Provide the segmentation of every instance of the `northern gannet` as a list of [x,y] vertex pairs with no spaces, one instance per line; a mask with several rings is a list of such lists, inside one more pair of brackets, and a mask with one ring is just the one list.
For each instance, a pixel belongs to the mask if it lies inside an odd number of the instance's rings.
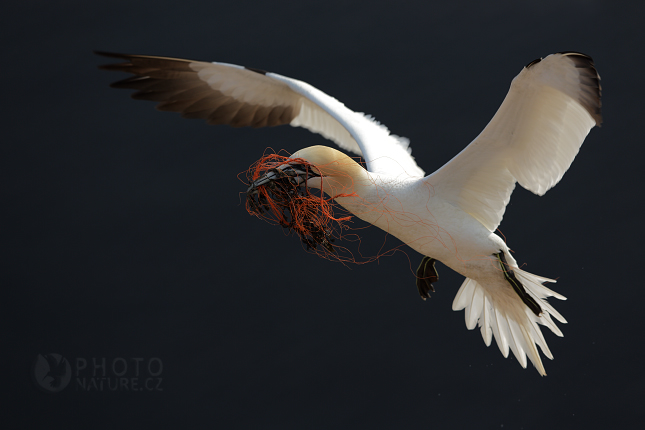
[[[180,112],[185,118],[203,118],[210,124],[260,127],[287,124],[306,128],[333,141],[341,148],[364,157],[367,169],[342,152],[326,146],[314,146],[297,151],[276,169],[270,169],[250,185],[251,194],[264,185],[287,178],[293,185],[320,189],[353,214],[393,235],[424,256],[417,273],[419,294],[425,299],[438,277],[433,263],[439,261],[466,277],[453,302],[453,310],[465,309],[466,328],[473,329],[478,325],[485,343],[489,346],[493,336],[505,358],[511,349],[524,369],[528,357],[541,375],[546,375],[536,344],[549,359],[553,357],[537,324],[546,326],[559,337],[563,335],[551,318],[567,322],[547,301],[547,297],[566,298],[542,285],[555,281],[520,270],[504,240],[494,233],[500,223],[516,182],[536,194],[541,195],[558,183],[573,161],[590,129],[602,123],[600,78],[590,57],[576,52],[560,52],[531,62],[515,77],[501,106],[483,131],[460,153],[433,174],[426,175],[412,157],[408,139],[391,134],[387,128],[364,114],[351,111],[338,101],[306,83],[273,73],[226,63],[195,61],[164,57],[96,52],[101,55],[122,59],[126,62],[101,66],[105,69],[131,73],[135,76],[113,83],[113,87],[134,89],[133,98],[156,101],[158,110]],[[326,241],[323,232],[318,242]]]

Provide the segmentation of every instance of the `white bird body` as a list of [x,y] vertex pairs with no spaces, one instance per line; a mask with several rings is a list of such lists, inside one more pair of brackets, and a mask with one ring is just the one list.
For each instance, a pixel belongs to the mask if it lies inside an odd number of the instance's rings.
[[101,54],[126,59],[127,63],[103,66],[108,69],[131,72],[137,76],[118,82],[113,86],[138,89],[132,97],[159,101],[158,109],[181,112],[184,117],[207,119],[209,123],[256,127],[284,124],[304,127],[334,141],[342,148],[364,156],[367,170],[343,153],[325,146],[314,146],[297,151],[291,158],[305,160],[317,169],[320,176],[307,180],[307,187],[319,188],[356,216],[396,237],[423,255],[439,261],[466,277],[453,303],[453,310],[465,309],[466,325],[470,330],[479,324],[485,344],[490,345],[493,335],[505,358],[511,349],[525,368],[527,355],[541,375],[546,375],[536,344],[548,358],[552,356],[537,324],[545,325],[558,335],[562,334],[550,317],[567,322],[545,299],[550,296],[565,298],[542,285],[554,281],[521,271],[503,239],[494,233],[501,220],[516,182],[540,196],[559,181],[570,165],[591,128],[601,122],[599,77],[589,56],[571,52],[552,55],[528,64],[513,81],[510,91],[493,119],[476,139],[442,168],[427,177],[411,156],[407,139],[390,134],[388,129],[365,115],[351,111],[341,103],[306,83],[279,75],[223,63],[209,63],[159,57]]
[[[367,222],[393,235],[423,255],[430,255],[468,278],[472,274],[468,268],[476,266],[474,273],[478,273],[482,265],[492,267],[490,263],[492,254],[507,249],[503,241],[470,215],[458,207],[435,195],[434,188],[428,178],[421,179],[413,178],[389,178],[385,175],[366,172],[369,179],[357,184],[354,180],[354,187],[342,190],[336,194],[357,192],[358,197],[339,197],[335,200],[352,213]],[[312,179],[308,185],[315,188],[319,186],[319,181]],[[328,185],[321,188],[338,191]],[[301,152],[297,152],[294,157],[300,156]],[[499,268],[494,269],[499,273]]]

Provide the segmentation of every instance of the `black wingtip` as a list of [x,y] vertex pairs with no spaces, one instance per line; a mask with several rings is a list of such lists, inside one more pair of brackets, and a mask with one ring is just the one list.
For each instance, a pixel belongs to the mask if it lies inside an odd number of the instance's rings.
[[128,54],[117,53],[98,50],[93,50],[92,52],[97,55],[106,57],[115,58],[127,59],[128,58],[132,56]]
[[532,61],[525,66],[527,69],[538,63],[543,59],[541,58],[539,58]]
[[128,61],[125,63],[118,63],[102,64],[97,67],[102,70],[122,71],[126,71],[122,69],[130,64],[131,66],[132,55],[102,51],[96,50],[91,51],[97,55],[104,57],[112,58],[116,58]]
[[566,55],[570,55],[583,57],[593,62],[593,58],[588,55],[577,51],[562,51],[557,53],[557,54]]
[[559,53],[570,58],[577,69],[583,69],[587,72],[580,72],[580,80],[581,84],[588,88],[593,95],[591,98],[586,97],[580,101],[596,122],[596,126],[600,127],[603,121],[602,114],[602,88],[600,82],[601,78],[597,71],[592,57],[583,53],[575,51],[564,51]]
[[264,70],[256,68],[250,67],[245,67],[245,69],[259,74],[266,75],[268,72]]

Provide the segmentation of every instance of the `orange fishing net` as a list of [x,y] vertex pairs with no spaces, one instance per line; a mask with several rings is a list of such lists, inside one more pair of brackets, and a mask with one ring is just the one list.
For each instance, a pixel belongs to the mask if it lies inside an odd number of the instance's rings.
[[[369,238],[366,248],[356,231],[370,226],[353,226],[353,215],[333,199],[341,197],[355,197],[353,205],[364,205],[366,211],[381,211],[392,222],[399,222],[399,217],[403,217],[405,222],[409,223],[413,215],[403,211],[391,212],[386,208],[373,206],[364,201],[356,193],[338,194],[329,197],[322,190],[325,183],[329,193],[333,181],[344,175],[353,181],[349,174],[339,170],[337,166],[316,166],[301,158],[291,158],[287,155],[266,153],[245,172],[241,173],[246,178],[241,180],[249,185],[246,195],[246,209],[252,215],[297,234],[308,251],[326,259],[344,263],[363,264],[375,261],[400,251],[407,255],[401,248],[405,244],[399,244],[392,247],[386,246],[388,234],[382,239]],[[326,177],[324,183],[318,167],[334,172],[332,177]],[[386,190],[381,190],[384,201],[397,198],[388,194]],[[351,250],[335,242],[336,238],[352,245]]]
[[247,192],[246,209],[252,215],[259,217],[272,224],[277,224],[298,234],[306,248],[323,257],[344,261],[345,260],[331,243],[342,235],[345,225],[352,217],[344,208],[334,201],[334,198],[351,196],[351,194],[344,194],[331,197],[327,197],[321,190],[307,186],[307,181],[319,181],[322,189],[322,179],[315,166],[301,158],[292,158],[276,154],[265,154],[262,158],[252,165],[245,174],[250,186]]

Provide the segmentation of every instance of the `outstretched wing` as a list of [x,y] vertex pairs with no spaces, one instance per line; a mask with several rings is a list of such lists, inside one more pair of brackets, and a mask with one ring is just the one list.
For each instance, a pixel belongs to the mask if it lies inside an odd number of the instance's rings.
[[303,127],[333,141],[342,148],[363,156],[370,171],[379,173],[396,174],[404,172],[411,176],[424,177],[424,172],[417,165],[410,153],[409,140],[391,134],[387,128],[364,114],[351,111],[338,101],[304,82],[261,70],[223,63],[211,63],[163,57],[96,52],[97,54],[127,60],[123,63],[106,65],[100,68],[131,73],[135,76],[113,83],[112,87],[136,89],[133,98],[156,101],[158,110],[180,112],[185,118],[203,118],[210,124],[226,124],[238,127],[246,126],[259,127],[287,124]]
[[529,63],[512,82],[510,90],[496,114],[478,137],[453,159],[426,179],[434,188],[435,194],[460,207],[477,219],[491,231],[495,230],[501,221],[507,204],[516,182],[532,192],[541,195],[558,183],[571,164],[590,129],[602,123],[600,78],[590,57],[580,53],[566,52],[552,55]]

